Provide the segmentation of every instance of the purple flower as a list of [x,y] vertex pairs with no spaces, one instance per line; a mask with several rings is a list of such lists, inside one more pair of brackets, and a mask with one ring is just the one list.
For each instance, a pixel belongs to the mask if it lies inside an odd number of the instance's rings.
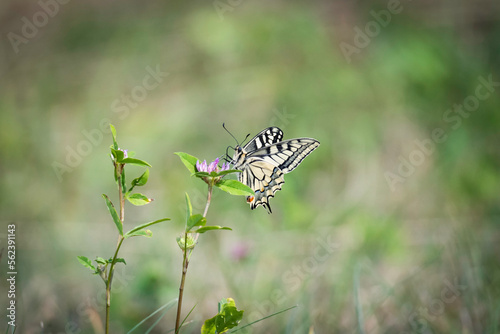
[[208,168],[207,172],[210,173],[213,171],[217,172],[218,170],[218,168],[219,158],[216,158],[208,167]]
[[230,165],[228,161],[228,163],[224,162],[222,165],[222,166],[220,170],[221,171],[226,171],[230,169]]
[[197,161],[196,166],[198,172],[207,172],[208,170],[206,160],[204,160],[202,164],[200,161]]
[[[209,173],[209,174],[213,172],[217,173],[222,171],[226,171],[230,169],[230,164],[225,162],[222,164],[222,168],[218,166],[219,160],[219,158],[217,158],[209,164],[208,165],[205,159],[202,163],[198,160],[196,163],[196,168],[198,172],[204,172]],[[207,183],[214,182],[211,184],[216,184],[221,181],[222,176],[217,176],[219,177],[202,177],[203,180]]]
[[230,252],[231,256],[234,261],[240,261],[246,259],[250,252],[250,245],[245,243],[238,243],[240,244],[233,245],[231,248]]
[[230,169],[230,164],[225,162],[222,164],[222,168],[218,166],[219,160],[219,158],[217,158],[209,164],[208,165],[205,159],[202,163],[198,160],[196,164],[196,168],[198,172],[208,172],[206,173],[225,171]]

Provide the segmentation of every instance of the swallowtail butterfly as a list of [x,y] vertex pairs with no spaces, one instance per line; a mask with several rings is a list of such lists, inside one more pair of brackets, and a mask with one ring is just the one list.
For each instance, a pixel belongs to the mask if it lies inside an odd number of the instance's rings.
[[284,182],[284,175],[294,170],[302,161],[306,157],[320,145],[318,140],[311,138],[299,138],[282,141],[283,137],[283,131],[277,127],[270,127],[263,130],[242,147],[238,144],[234,149],[235,151],[231,162],[235,169],[242,170],[238,177],[239,181],[248,186],[255,192],[255,196],[247,196],[247,200],[252,210],[261,205],[267,209],[269,214],[272,212],[269,202],[269,198],[274,196],[277,191],[280,190]]

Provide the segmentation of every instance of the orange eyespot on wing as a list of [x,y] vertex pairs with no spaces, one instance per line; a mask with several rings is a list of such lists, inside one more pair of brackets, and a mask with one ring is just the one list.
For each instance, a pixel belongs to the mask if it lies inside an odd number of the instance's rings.
[[255,197],[253,196],[247,196],[246,201],[247,199],[247,203],[252,203],[255,199]]

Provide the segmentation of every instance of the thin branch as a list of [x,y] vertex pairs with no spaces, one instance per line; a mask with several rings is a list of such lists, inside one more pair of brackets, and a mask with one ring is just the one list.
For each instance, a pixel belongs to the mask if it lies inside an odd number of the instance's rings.
[[[183,266],[180,286],[179,289],[178,305],[176,318],[175,333],[177,334],[179,331],[181,326],[180,322],[182,305],[184,286],[188,267],[189,263],[190,256],[192,253],[192,249],[188,250],[190,251],[189,257],[187,254],[187,239],[188,235],[187,230],[184,235],[183,263]],[[209,183],[208,188],[207,201],[204,212],[203,217],[207,218],[206,217],[211,201],[213,185]],[[197,234],[194,241],[196,244],[199,234]]]
[[177,334],[180,328],[180,322],[182,303],[183,297],[184,285],[188,267],[189,261],[187,257],[187,232],[185,232],[184,237],[183,263],[183,266],[180,286],[179,289],[178,305],[176,318],[175,333]]
[[[108,334],[109,332],[109,320],[110,316],[111,296],[111,292],[112,282],[114,274],[114,269],[119,250],[124,240],[123,236],[119,234],[118,238],[117,245],[109,270],[108,278],[106,281],[106,310],[105,329],[105,333]],[[122,186],[122,177],[123,165],[119,164],[115,166],[115,171],[117,174],[118,187],[119,191],[120,213],[120,221],[123,227],[124,219],[124,214],[125,200],[123,195]]]

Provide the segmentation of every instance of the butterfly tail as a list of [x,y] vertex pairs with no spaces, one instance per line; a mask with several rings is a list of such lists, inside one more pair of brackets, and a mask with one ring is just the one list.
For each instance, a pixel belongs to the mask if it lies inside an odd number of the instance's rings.
[[260,181],[260,186],[255,192],[255,196],[251,196],[247,197],[247,201],[250,205],[252,210],[261,205],[269,212],[267,213],[272,213],[269,200],[272,197],[274,197],[276,192],[281,189],[284,182],[284,175],[282,171],[277,167],[275,167],[272,174],[270,178],[270,182],[268,183],[264,180]]

